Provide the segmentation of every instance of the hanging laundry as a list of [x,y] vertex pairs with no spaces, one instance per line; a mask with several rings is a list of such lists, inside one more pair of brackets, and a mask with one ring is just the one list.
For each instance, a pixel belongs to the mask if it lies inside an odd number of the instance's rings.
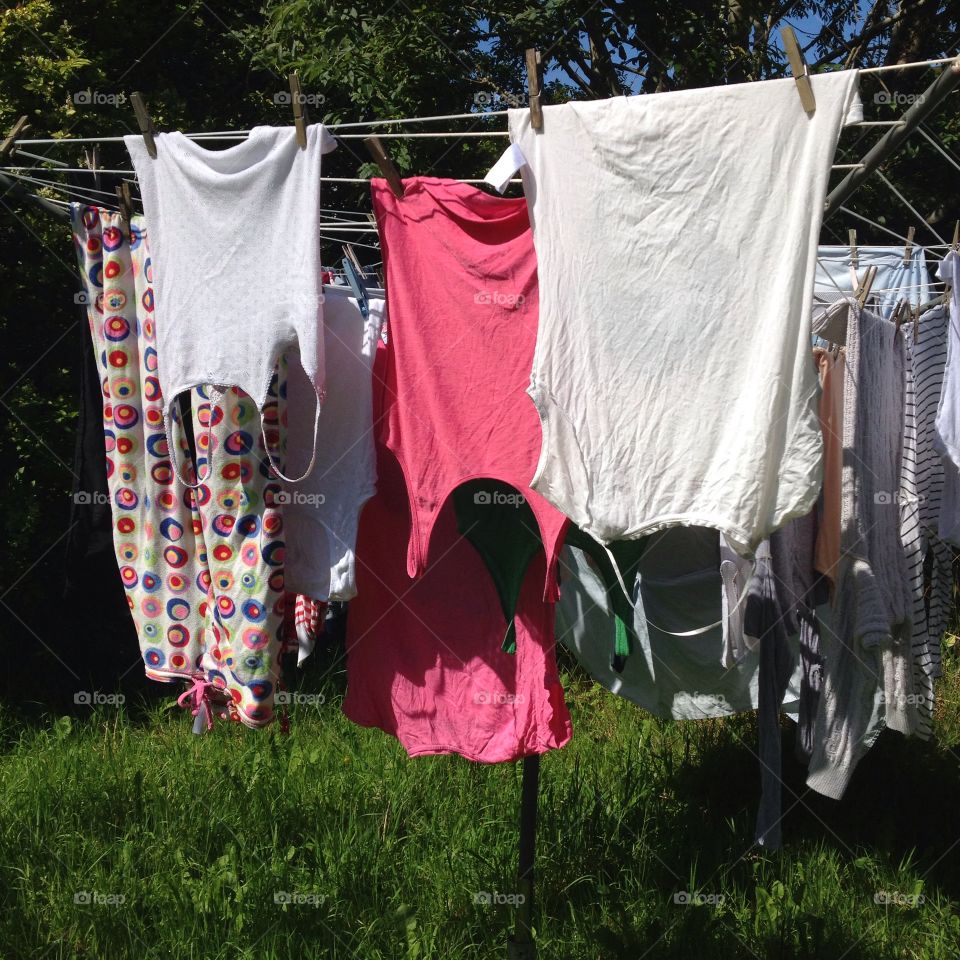
[[[469,185],[439,178],[418,177],[405,180],[403,198],[397,198],[383,179],[372,180],[372,194],[384,258],[388,296],[390,349],[383,392],[384,442],[401,464],[410,498],[411,522],[407,569],[412,578],[424,574],[434,524],[449,495],[460,483],[485,477],[511,485],[534,513],[546,554],[544,596],[556,598],[556,560],[567,519],[529,487],[542,440],[536,413],[525,393],[538,324],[537,264],[525,201],[493,197]],[[478,506],[493,501],[493,489],[474,491]]]
[[526,157],[523,178],[534,230],[541,292],[540,321],[529,391],[542,419],[543,443],[532,486],[600,542],[639,537],[672,524],[716,527],[741,552],[749,552],[787,519],[809,512],[820,488],[822,447],[816,409],[816,374],[808,355],[816,244],[830,166],[843,120],[860,118],[855,70],[811,77],[817,111],[807,116],[791,79],[543,107],[543,131],[531,129],[529,109],[509,110],[510,137]]
[[[827,577],[831,585],[835,582],[836,570],[840,557],[843,446],[843,372],[847,355],[842,347],[836,351],[815,347],[814,356],[817,366],[821,391],[818,411],[824,447],[823,484],[815,548],[815,569]],[[833,309],[847,310],[845,302]]]
[[[757,842],[771,850],[781,844],[780,711],[804,712],[802,691],[810,673],[798,659],[797,634],[808,648],[815,646],[816,614],[803,598],[812,600],[813,519],[809,517],[795,521],[777,533],[776,564],[770,540],[757,550],[755,573],[731,604],[727,597],[716,531],[705,528],[674,528],[645,538],[634,594],[634,612],[630,625],[638,643],[620,671],[613,666],[610,656],[619,619],[613,606],[619,592],[615,576],[602,570],[603,551],[567,547],[561,562],[562,586],[557,625],[557,639],[573,650],[582,666],[602,685],[659,716],[686,719],[719,717],[758,708],[761,793],[756,829]],[[720,649],[742,651],[730,666],[721,665]],[[738,628],[752,634],[752,643],[724,634]]]
[[176,489],[163,426],[163,402],[158,379],[153,290],[153,271],[143,218],[135,216],[128,226],[117,213],[75,204],[71,208],[74,242],[86,291],[89,325],[102,380],[102,412],[114,547],[120,575],[138,637],[147,675],[155,680],[191,679],[198,674],[208,624],[205,612],[210,578],[195,493]]
[[[73,474],[74,483],[65,552],[65,593],[71,596],[79,596],[85,591],[97,590],[102,605],[109,606],[115,593],[122,599],[124,620],[128,620],[121,584],[113,576],[103,577],[105,570],[113,572],[116,562],[113,546],[113,526],[104,456],[103,390],[97,359],[98,350],[93,345],[87,308],[85,304],[78,307],[82,314],[79,350],[76,360],[79,377],[78,413]],[[75,242],[81,241],[75,233]]]
[[[266,445],[279,443],[277,385],[276,376],[268,388],[266,401],[259,412],[253,399],[234,386],[221,395],[207,386],[195,388],[197,476],[204,477],[195,492],[209,569],[208,609],[211,622],[201,661],[207,683],[228,698],[229,715],[252,727],[265,726],[273,720],[275,694],[280,679],[284,613],[284,527],[282,505],[276,500],[281,488],[272,474]],[[266,434],[258,421],[263,418]]]
[[284,599],[283,646],[284,651],[296,649],[298,667],[312,654],[317,641],[324,632],[324,620],[327,608],[327,602],[314,600],[304,595],[287,592]]
[[844,457],[841,523],[841,557],[837,569],[831,628],[820,634],[824,668],[808,786],[834,799],[841,797],[859,760],[867,753],[884,725],[908,735],[916,729],[910,619],[912,607],[905,554],[900,538],[900,510],[901,454],[904,429],[905,384],[903,340],[894,325],[848,301],[844,387]]
[[[219,461],[195,490],[181,488],[175,479],[164,430],[164,406],[156,341],[152,262],[145,219],[135,216],[129,226],[115,213],[75,204],[72,208],[75,242],[88,294],[88,315],[104,385],[103,413],[116,554],[148,676],[156,680],[192,679],[199,697],[209,684],[228,705],[230,714],[254,727],[271,720],[282,622],[282,524],[279,508],[271,502],[279,486],[271,480],[255,404],[233,387],[214,401],[208,388],[197,386],[189,392],[193,414],[189,426],[197,447],[197,465],[202,476],[214,449]],[[190,453],[178,405],[171,411],[182,455]],[[276,429],[276,387],[263,413]]]
[[466,482],[455,489],[452,495],[459,531],[470,541],[481,557],[494,581],[504,617],[508,625],[501,648],[508,652],[515,652],[516,638],[513,617],[529,565],[535,555],[544,549],[535,516],[523,497],[507,484],[487,479]]
[[929,735],[929,711],[932,712],[934,693],[932,678],[924,663],[925,639],[927,628],[925,554],[918,491],[918,436],[916,382],[909,341],[905,339],[903,431],[899,494],[899,531],[912,600],[910,615],[910,628],[913,636],[912,661],[916,727],[914,732],[920,735]]
[[[947,342],[947,356],[940,402],[936,419],[936,448],[956,466],[960,468],[960,253],[951,249],[941,262],[937,277],[949,285],[949,301],[950,321]],[[943,493],[950,506],[944,505],[950,512],[945,516],[941,525],[941,536],[960,545],[960,512],[955,508],[960,507],[960,491],[950,478],[953,474],[947,476],[947,487]]]
[[405,565],[411,529],[409,498],[401,468],[389,450],[378,445],[378,493],[362,510],[357,547],[357,597],[350,602],[346,641],[348,687],[342,712],[359,725],[379,728],[396,737],[410,755],[456,753],[479,762],[506,762],[561,747],[571,738],[571,724],[555,664],[554,604],[542,600],[546,564],[542,550],[536,552],[525,574],[513,616],[516,651],[512,655],[501,648],[508,626],[494,585],[476,548],[458,532],[452,499],[436,515],[424,574],[411,582]]
[[908,552],[913,599],[912,616],[914,669],[919,719],[918,735],[926,739],[931,734],[935,687],[934,681],[941,673],[941,639],[949,624],[953,607],[953,550],[943,538],[943,521],[960,507],[948,500],[949,487],[957,484],[958,468],[937,449],[936,418],[942,392],[948,349],[949,311],[941,305],[925,312],[915,324],[909,322],[902,328],[908,350],[908,370],[915,397],[913,410],[908,402],[907,410],[914,422],[913,436],[904,437],[904,468],[912,468],[913,500],[902,503],[901,534],[905,544],[915,545]]
[[[389,346],[378,341],[373,390],[378,472],[377,492],[362,511],[357,544],[357,596],[349,605],[346,639],[348,687],[342,710],[360,725],[378,727],[398,738],[410,755],[453,752],[485,763],[506,761],[564,746],[571,736],[570,720],[555,666],[554,603],[542,600],[547,563],[543,550],[535,551],[524,576],[512,615],[508,617],[480,549],[458,530],[454,499],[450,496],[436,515],[423,574],[411,582],[407,566],[412,527],[411,498],[402,467],[382,441],[389,421],[384,412],[390,401],[390,376],[398,332],[391,303]],[[502,644],[512,621],[515,653],[505,651]]]
[[744,632],[743,616],[746,587],[753,573],[754,563],[740,556],[721,533],[720,538],[720,574],[722,582],[722,610],[724,643],[721,664],[726,667],[733,667],[755,646]]
[[[227,149],[211,151],[178,132],[155,134],[156,158],[150,158],[141,135],[124,137],[139,182],[146,217],[151,227],[156,283],[158,351],[162,357],[161,386],[169,411],[180,393],[203,384],[241,388],[262,412],[271,378],[281,355],[294,348],[315,391],[310,409],[315,447],[324,387],[320,245],[320,190],[321,156],[334,148],[336,141],[322,124],[306,127],[307,149],[299,149],[294,128],[253,127],[245,141]],[[174,448],[174,469],[180,475]]]
[[823,245],[818,248],[814,296],[825,301],[833,301],[855,293],[870,267],[876,267],[877,271],[871,289],[875,291],[880,315],[885,319],[889,319],[898,301],[903,300],[916,308],[930,299],[930,275],[923,246],[913,246],[908,261],[904,263],[905,246],[857,246],[857,267],[854,271],[850,246]]
[[[355,542],[361,507],[376,491],[376,468],[373,435],[372,392],[372,366],[385,308],[382,291],[369,291],[366,318],[348,288],[324,287],[324,337],[327,362],[326,397],[314,467],[308,478],[297,484],[285,483],[282,496],[286,530],[284,571],[287,590],[319,600],[348,600],[355,596]],[[310,409],[314,401],[312,383],[296,356],[284,364],[285,383],[282,422],[286,427],[286,473],[302,474],[314,453],[311,426],[296,412]]]
[[65,581],[63,595],[63,606],[75,635],[87,638],[81,650],[71,643],[56,652],[78,675],[83,670],[90,671],[94,690],[128,676],[129,652],[137,649],[137,636],[131,619],[124,587],[117,574],[113,519],[104,452],[103,389],[98,361],[99,349],[94,349],[87,306],[85,302],[77,308],[81,313],[76,356],[70,366],[79,371],[78,411],[73,469],[73,486],[64,557]]
[[761,767],[761,794],[755,833],[758,844],[769,849],[778,849],[781,844],[782,796],[780,715],[788,686],[798,667],[798,648],[794,640],[799,637],[800,695],[798,706],[798,753],[804,758],[814,738],[813,725],[821,686],[819,628],[815,605],[826,599],[826,591],[813,570],[816,518],[812,513],[788,523],[757,548],[754,575],[748,584],[743,621],[744,632],[753,638],[760,652],[758,692],[758,750]]
[[[621,591],[611,570],[604,571],[602,549],[567,546],[561,559],[561,592],[557,616],[557,639],[574,652],[582,667],[600,684],[657,716],[678,719],[699,719],[724,716],[757,708],[758,649],[747,650],[728,668],[720,663],[724,645],[723,594],[717,531],[691,527],[666,530],[648,538],[639,568],[628,625],[636,641],[621,670],[615,669],[611,656],[615,648],[618,616],[615,604]],[[738,599],[741,609],[744,599],[742,588]]]

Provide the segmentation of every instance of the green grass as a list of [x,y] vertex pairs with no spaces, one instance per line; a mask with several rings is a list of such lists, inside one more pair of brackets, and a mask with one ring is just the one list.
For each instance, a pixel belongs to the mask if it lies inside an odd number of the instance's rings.
[[[342,674],[324,682],[325,706],[296,709],[291,732],[252,732],[221,722],[209,736],[193,736],[183,712],[159,706],[29,721],[8,708],[0,719],[0,958],[354,958],[386,960],[501,958],[516,915],[513,906],[475,904],[478,892],[515,893],[520,765],[479,766],[452,756],[410,760],[390,737],[353,726],[340,714]],[[945,706],[935,742],[917,743],[887,732],[862,764],[842,804],[806,792],[786,725],[784,850],[767,855],[751,839],[759,782],[752,715],[721,722],[662,722],[605,693],[568,665],[565,681],[576,727],[572,744],[543,759],[534,918],[540,960],[631,958],[956,958],[960,953],[960,855],[957,703],[960,669],[951,655],[941,691]],[[704,906],[674,903],[680,890],[715,898]],[[900,895],[901,904],[876,904],[880,890]],[[316,689],[324,664],[317,662],[304,687]],[[280,893],[298,894],[306,902],[277,904]],[[75,903],[84,890],[102,902]]]

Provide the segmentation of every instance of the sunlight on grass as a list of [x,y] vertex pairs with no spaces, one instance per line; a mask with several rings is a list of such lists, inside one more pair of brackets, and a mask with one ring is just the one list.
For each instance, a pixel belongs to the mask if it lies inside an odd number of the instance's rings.
[[[342,691],[328,682],[323,706],[296,709],[289,736],[275,728],[259,734],[220,722],[209,736],[192,736],[187,716],[168,706],[113,710],[28,724],[6,709],[0,787],[0,957],[117,957],[290,958],[486,958],[503,956],[513,920],[520,765],[480,766],[453,756],[410,760],[391,738],[351,725],[338,711]],[[543,960],[612,957],[955,958],[960,941],[954,816],[960,794],[956,755],[960,670],[952,643],[947,648],[936,743],[923,744],[886,733],[863,764],[841,805],[805,792],[802,769],[792,760],[792,728],[785,731],[785,848],[771,856],[752,845],[752,829],[759,788],[754,717],[687,723],[657,721],[588,681],[569,664],[564,680],[576,727],[571,746],[543,759],[535,913],[539,955]]]

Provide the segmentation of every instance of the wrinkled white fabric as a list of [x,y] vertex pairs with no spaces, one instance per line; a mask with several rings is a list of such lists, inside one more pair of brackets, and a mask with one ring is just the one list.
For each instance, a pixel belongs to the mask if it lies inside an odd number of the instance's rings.
[[532,486],[600,542],[637,538],[670,525],[698,525],[719,529],[739,552],[750,552],[775,528],[812,508],[820,485],[822,446],[816,405],[817,377],[810,355],[810,316],[819,228],[832,158],[844,119],[860,116],[856,70],[812,77],[817,111],[807,116],[791,79],[544,107],[542,132],[533,131],[527,109],[509,110],[510,137],[526,158],[523,177],[536,244],[540,290],[539,330],[529,391],[543,422],[543,446]]
[[[315,466],[307,479],[299,483],[284,483],[285,589],[318,600],[348,600],[356,595],[355,570],[355,546],[361,506],[376,492],[376,467],[373,434],[372,366],[385,309],[384,291],[368,291],[368,318],[364,318],[350,290],[324,287],[324,334],[327,372],[325,405],[319,431]],[[287,472],[301,473],[312,455],[312,433],[306,420],[292,419],[287,435]],[[295,358],[288,365],[286,399],[288,409],[309,409],[313,402],[311,382]]]
[[157,158],[150,158],[141,135],[124,137],[136,172],[151,233],[160,385],[169,409],[181,392],[204,384],[241,387],[263,410],[271,377],[280,357],[294,347],[316,391],[309,412],[321,403],[324,379],[320,244],[320,191],[321,155],[333,149],[336,141],[320,124],[307,126],[307,149],[298,148],[295,127],[254,127],[245,141],[223,150],[209,150],[178,132],[155,134]]

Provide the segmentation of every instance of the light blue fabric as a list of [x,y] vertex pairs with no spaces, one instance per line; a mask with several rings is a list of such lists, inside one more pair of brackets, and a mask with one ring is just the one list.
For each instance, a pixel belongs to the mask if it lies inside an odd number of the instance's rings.
[[[655,543],[641,562],[639,592],[635,592],[633,630],[638,641],[620,673],[611,664],[615,630],[615,617],[607,585],[584,551],[567,546],[561,554],[561,597],[557,607],[556,639],[568,647],[591,676],[610,691],[630,700],[657,716],[676,719],[699,719],[724,716],[757,708],[760,649],[745,651],[730,668],[721,665],[724,640],[721,621],[723,585],[719,569],[719,545],[716,530],[677,527],[653,536]],[[801,677],[796,638],[792,638],[795,667],[782,710],[796,714]],[[681,635],[709,624],[718,624],[706,632]]]
[[[883,317],[888,320],[898,300],[903,299],[915,307],[930,301],[930,276],[923,247],[914,246],[908,265],[903,263],[905,245],[895,246],[858,246],[857,276],[862,280],[869,266],[877,266],[877,273],[871,289],[878,292],[876,299]],[[851,272],[850,246],[819,246],[815,284],[815,298],[833,302],[842,293],[855,293],[855,285]]]

